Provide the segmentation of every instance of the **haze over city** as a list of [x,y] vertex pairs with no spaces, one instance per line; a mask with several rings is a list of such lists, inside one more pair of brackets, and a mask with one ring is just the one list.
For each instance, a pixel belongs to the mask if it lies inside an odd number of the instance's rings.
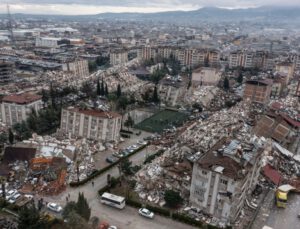
[[300,0],[144,0],[0,0],[0,229],[7,229],[264,229],[297,229],[300,217]]

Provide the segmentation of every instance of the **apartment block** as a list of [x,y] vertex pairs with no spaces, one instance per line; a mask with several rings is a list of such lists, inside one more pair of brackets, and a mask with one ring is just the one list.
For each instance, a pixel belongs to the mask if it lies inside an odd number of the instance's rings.
[[122,65],[126,63],[127,61],[128,63],[128,52],[125,50],[115,50],[110,53],[110,64],[114,66],[115,65]]
[[43,103],[41,99],[41,96],[33,94],[25,93],[21,94],[14,94],[2,97],[1,108],[1,116],[2,122],[8,125],[9,126],[11,126],[19,122],[26,120],[33,109],[36,111],[38,111],[43,107]]
[[107,112],[99,110],[91,109],[85,109],[71,107],[62,110],[61,123],[61,131],[65,134],[71,137],[82,137],[90,139],[97,140],[105,142],[113,141],[118,142],[120,137],[121,123],[121,115],[111,112]]
[[6,83],[12,81],[14,77],[14,73],[15,67],[14,63],[12,62],[1,60],[0,61],[0,83]]
[[254,141],[244,142],[234,139],[223,138],[217,143],[202,157],[193,165],[192,179],[190,193],[190,204],[193,206],[198,208],[225,223],[233,223],[237,218],[249,195],[253,190],[257,184],[262,164],[261,163],[261,157],[263,149],[258,147]]
[[90,75],[89,74],[88,61],[86,60],[75,60],[75,61],[63,63],[62,67],[63,71],[72,72],[76,77],[80,79],[85,77]]
[[253,102],[264,104],[265,104],[269,101],[272,88],[272,81],[270,80],[250,80],[245,83],[243,98],[245,100],[249,99],[250,100]]

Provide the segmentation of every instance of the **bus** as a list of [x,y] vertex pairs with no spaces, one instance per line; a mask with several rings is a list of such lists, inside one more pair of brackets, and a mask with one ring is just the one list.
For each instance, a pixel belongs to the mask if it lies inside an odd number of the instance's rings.
[[125,206],[125,198],[120,196],[119,196],[109,193],[106,192],[101,195],[100,200],[101,203],[104,204],[121,209],[123,209]]

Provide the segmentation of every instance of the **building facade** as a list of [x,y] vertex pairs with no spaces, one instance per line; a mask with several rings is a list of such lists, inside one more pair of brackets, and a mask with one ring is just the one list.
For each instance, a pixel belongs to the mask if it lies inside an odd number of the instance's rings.
[[14,76],[14,72],[15,66],[13,62],[6,61],[2,60],[0,60],[0,82],[1,84],[9,82],[13,80]]
[[249,99],[250,101],[262,104],[266,104],[269,101],[272,89],[272,82],[270,81],[264,80],[250,80],[245,83],[244,93],[243,94],[243,99],[245,100]]
[[33,108],[36,112],[38,111],[43,107],[43,103],[41,99],[41,96],[27,93],[22,93],[24,94],[16,94],[5,96],[2,98],[1,107],[1,114],[2,122],[8,125],[9,126],[11,126],[19,122],[24,121],[27,119]]
[[128,52],[125,50],[114,50],[114,51],[110,53],[110,63],[112,66],[117,65],[122,65],[128,62]]
[[108,142],[112,141],[118,142],[120,137],[121,123],[121,115],[111,112],[106,112],[97,110],[89,109],[83,109],[70,107],[62,110],[61,123],[60,127],[62,132],[73,137],[82,137],[90,139]]
[[217,85],[219,82],[221,78],[222,74],[217,68],[203,67],[204,68],[200,68],[193,71],[192,76],[192,84],[193,86],[206,85],[210,86],[211,85]]
[[88,61],[86,60],[74,60],[76,61],[64,63],[62,66],[63,71],[71,72],[76,76],[79,78],[83,78],[89,76],[89,74]]
[[248,196],[253,190],[257,184],[260,171],[262,165],[260,161],[263,150],[252,144],[248,144],[253,151],[245,153],[240,149],[241,143],[237,140],[231,140],[224,138],[214,146],[201,158],[194,164],[193,169],[190,193],[190,203],[191,205],[200,209],[225,223],[232,223],[236,220],[244,205]]

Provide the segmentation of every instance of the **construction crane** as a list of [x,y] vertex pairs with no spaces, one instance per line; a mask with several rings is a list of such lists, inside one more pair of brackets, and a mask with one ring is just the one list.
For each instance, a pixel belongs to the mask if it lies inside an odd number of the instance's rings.
[[13,27],[12,18],[10,12],[10,8],[8,4],[7,5],[7,10],[8,24],[7,23],[8,27],[8,31],[10,32],[11,43],[14,48],[15,46],[15,40],[13,32]]

